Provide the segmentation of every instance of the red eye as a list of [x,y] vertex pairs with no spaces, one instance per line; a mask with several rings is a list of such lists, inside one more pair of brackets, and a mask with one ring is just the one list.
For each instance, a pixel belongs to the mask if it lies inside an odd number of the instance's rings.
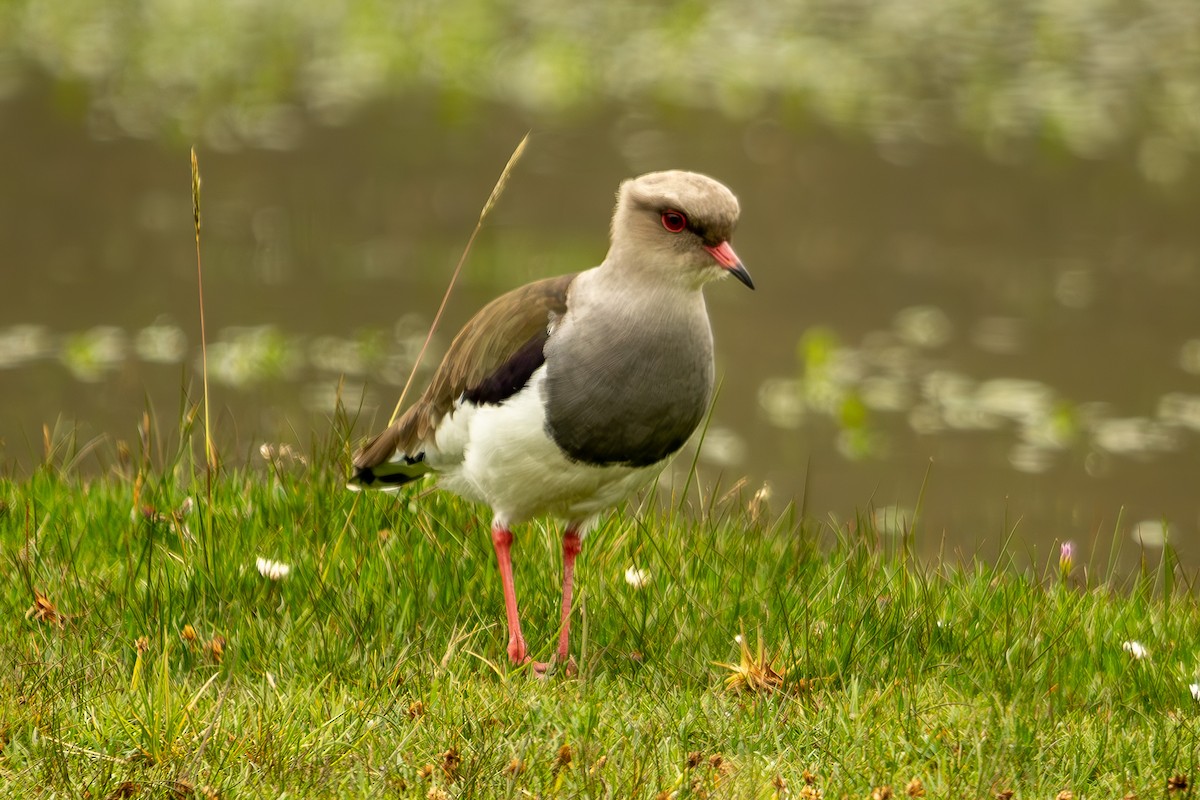
[[687,219],[683,214],[672,210],[662,212],[661,220],[664,228],[671,233],[678,233],[683,231],[687,225]]

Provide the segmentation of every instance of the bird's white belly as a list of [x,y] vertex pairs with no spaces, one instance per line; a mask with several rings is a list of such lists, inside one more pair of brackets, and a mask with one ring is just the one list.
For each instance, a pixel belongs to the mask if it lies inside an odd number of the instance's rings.
[[499,404],[477,406],[462,402],[440,423],[435,437],[436,447],[426,452],[430,465],[439,472],[441,486],[469,499],[487,503],[492,507],[498,524],[511,525],[545,513],[572,522],[583,522],[625,499],[656,477],[667,461],[644,467],[588,465],[567,459],[546,431],[542,390],[544,367],[538,369],[521,391]]

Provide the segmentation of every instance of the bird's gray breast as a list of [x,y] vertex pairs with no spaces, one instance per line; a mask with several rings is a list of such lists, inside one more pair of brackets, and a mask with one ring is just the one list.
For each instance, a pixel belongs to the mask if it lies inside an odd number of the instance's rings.
[[568,458],[589,464],[647,466],[661,461],[681,448],[705,416],[711,395],[714,373],[711,332],[702,304],[698,313],[672,319],[634,319],[632,314],[618,314],[559,329],[546,345],[545,399],[547,432]]

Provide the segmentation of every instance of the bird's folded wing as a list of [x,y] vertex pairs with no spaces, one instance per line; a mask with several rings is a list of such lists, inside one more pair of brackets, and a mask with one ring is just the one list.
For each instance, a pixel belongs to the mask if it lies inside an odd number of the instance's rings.
[[543,347],[548,336],[551,321],[566,312],[568,290],[575,275],[570,274],[531,283],[502,295],[480,310],[457,335],[423,395],[392,425],[364,446],[355,456],[353,462],[358,477],[364,477],[381,464],[398,459],[407,464],[412,479],[427,470],[414,468],[420,462],[438,424],[460,398],[478,405],[501,402],[521,389],[534,371],[544,362]]

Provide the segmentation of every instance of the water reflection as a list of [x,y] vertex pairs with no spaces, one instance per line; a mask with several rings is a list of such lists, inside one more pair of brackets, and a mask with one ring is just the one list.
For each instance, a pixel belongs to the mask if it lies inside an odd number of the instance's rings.
[[[615,181],[641,169],[681,164],[713,172],[738,189],[745,209],[736,245],[763,285],[758,293],[709,291],[723,389],[698,460],[707,477],[774,488],[769,511],[798,498],[817,519],[871,516],[887,530],[903,531],[922,496],[916,546],[973,547],[1011,532],[1036,545],[1074,539],[1084,559],[1096,539],[1149,547],[1155,540],[1144,520],[1165,520],[1185,562],[1200,563],[1200,513],[1193,487],[1200,432],[1200,335],[1194,314],[1200,285],[1195,192],[1184,184],[1168,193],[1146,185],[1133,162],[1044,162],[1003,168],[954,148],[928,152],[900,167],[877,157],[873,144],[794,130],[774,108],[747,124],[703,113],[662,115],[643,109],[619,109],[610,123],[544,124],[476,248],[424,367],[429,370],[467,316],[500,291],[534,278],[589,266],[602,256]],[[449,274],[495,174],[528,121],[496,110],[482,124],[454,128],[408,109],[383,109],[282,153],[206,154],[205,276],[210,366],[220,434],[243,454],[265,441],[307,450],[309,432],[325,435],[337,399],[351,407],[363,435],[387,418],[414,361]],[[194,391],[200,357],[185,153],[137,143],[99,143],[40,104],[26,102],[13,113],[30,127],[19,147],[0,150],[0,169],[21,191],[0,193],[0,229],[8,257],[0,314],[0,457],[24,470],[37,462],[41,425],[78,419],[88,432],[129,433],[149,399],[159,410],[178,408],[180,392]],[[692,450],[674,468],[686,471]]]
[[147,363],[173,364],[181,362],[185,356],[187,348],[187,335],[179,326],[169,322],[164,321],[139,330],[134,336],[134,350],[139,358]]
[[35,324],[19,324],[0,331],[0,369],[17,367],[31,361],[49,356],[55,350],[50,335],[44,326]]
[[76,379],[86,382],[95,382],[100,380],[106,372],[114,368],[125,360],[128,347],[128,338],[123,330],[111,325],[101,325],[84,332],[66,336],[58,356]]
[[1144,547],[1153,548],[1162,548],[1169,540],[1169,525],[1161,520],[1144,520],[1133,525],[1130,535],[1134,542]]
[[1022,378],[979,378],[945,367],[922,351],[947,345],[953,332],[946,314],[935,307],[923,306],[900,310],[891,331],[876,331],[865,336],[861,347],[842,344],[829,329],[811,329],[800,338],[800,378],[773,377],[763,382],[758,393],[760,409],[771,424],[784,429],[798,429],[810,413],[827,416],[839,427],[839,450],[848,458],[884,457],[888,431],[894,424],[875,417],[892,416],[903,419],[914,432],[923,436],[948,435],[952,432],[1008,432],[1012,444],[1008,461],[1015,470],[1043,473],[1053,464],[1056,453],[1080,447],[1146,460],[1184,447],[1185,430],[1200,431],[1200,397],[1169,391],[1158,400],[1156,417],[1122,417],[1110,404],[1100,401],[1070,402],[1048,383]]
[[901,506],[891,505],[872,509],[872,522],[875,530],[882,534],[897,537],[908,535],[912,530],[915,514],[912,509]]

